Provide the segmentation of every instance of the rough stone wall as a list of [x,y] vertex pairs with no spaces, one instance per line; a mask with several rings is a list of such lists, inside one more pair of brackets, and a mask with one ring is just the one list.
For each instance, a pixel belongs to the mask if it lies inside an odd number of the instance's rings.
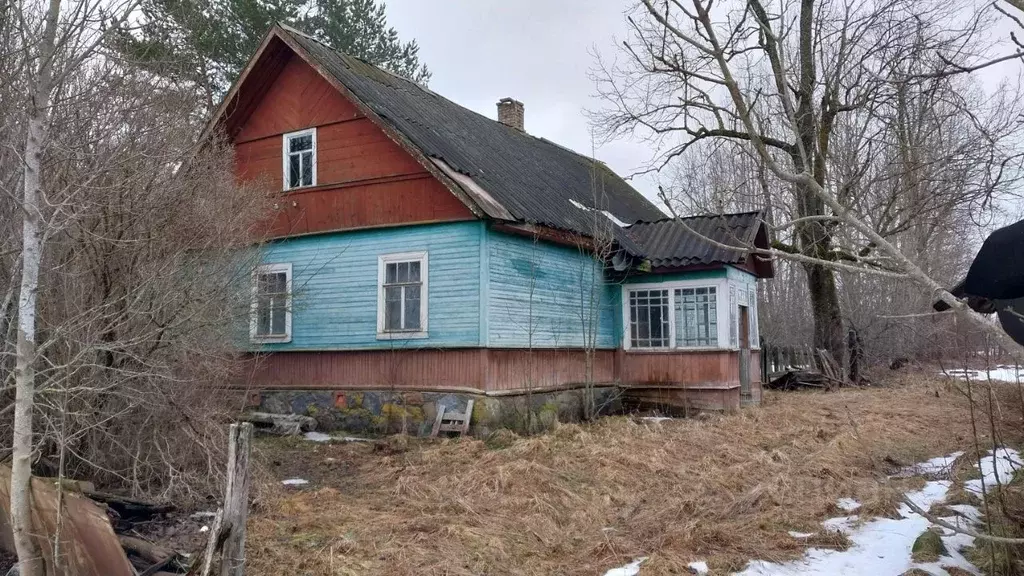
[[[475,400],[471,423],[470,434],[482,436],[500,428],[506,428],[518,432],[535,432],[550,428],[557,422],[574,422],[582,420],[584,389],[553,392],[539,392],[531,395],[499,396],[486,396],[466,393],[400,392],[381,390],[363,390],[327,391],[321,390],[263,391],[260,398],[260,409],[271,413],[291,413],[311,416],[317,420],[319,431],[339,431],[376,435],[400,433],[421,436],[430,435],[439,405],[450,411],[464,412],[470,399]],[[594,388],[596,404],[601,414],[620,410],[620,390],[615,387]]]

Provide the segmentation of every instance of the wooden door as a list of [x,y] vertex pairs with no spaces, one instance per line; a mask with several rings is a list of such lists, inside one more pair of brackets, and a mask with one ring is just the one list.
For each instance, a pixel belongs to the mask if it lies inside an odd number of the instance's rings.
[[750,342],[750,335],[749,308],[746,306],[739,306],[739,313],[738,317],[739,327],[739,371],[742,397],[749,397],[751,393],[750,368],[751,355]]

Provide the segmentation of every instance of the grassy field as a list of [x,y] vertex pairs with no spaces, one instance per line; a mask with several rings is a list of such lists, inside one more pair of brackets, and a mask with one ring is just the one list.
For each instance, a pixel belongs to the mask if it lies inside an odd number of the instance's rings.
[[[835,504],[839,497],[851,497],[863,502],[862,515],[890,515],[896,510],[899,494],[921,480],[884,480],[901,466],[959,450],[974,451],[969,405],[961,389],[942,379],[906,376],[885,386],[828,393],[804,392],[768,393],[762,406],[730,415],[655,423],[611,416],[589,425],[563,425],[548,435],[526,438],[504,435],[489,439],[429,440],[393,438],[381,443],[318,444],[299,439],[262,440],[258,448],[272,478],[307,478],[311,484],[297,491],[269,481],[250,518],[248,553],[252,575],[328,575],[598,575],[641,556],[648,556],[640,575],[687,574],[687,563],[705,559],[715,575],[740,569],[752,558],[780,561],[800,556],[807,546],[844,546],[843,538],[822,534],[801,542],[787,532],[819,532],[821,520],[840,513]],[[1015,385],[995,387],[996,422],[1003,443],[1019,446],[1022,414]],[[988,431],[988,415],[979,414],[979,430]],[[980,432],[981,443],[991,443],[987,432]]]

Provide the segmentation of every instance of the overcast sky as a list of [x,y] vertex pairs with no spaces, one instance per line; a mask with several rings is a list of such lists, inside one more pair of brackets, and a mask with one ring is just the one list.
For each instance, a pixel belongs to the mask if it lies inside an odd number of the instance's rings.
[[[591,154],[590,125],[583,110],[601,108],[602,102],[594,96],[595,88],[587,73],[595,66],[594,51],[613,57],[628,32],[624,12],[634,3],[630,0],[386,0],[388,24],[395,27],[403,40],[415,39],[420,44],[420,58],[433,72],[429,87],[439,94],[491,118],[496,118],[496,101],[505,96],[524,102],[526,130],[585,154]],[[647,143],[618,141],[600,146],[595,155],[625,178],[645,166],[654,152]],[[1003,79],[1020,73],[1019,63],[1014,62],[986,69],[978,74],[987,90],[994,90]],[[1007,53],[1012,22],[1005,20],[993,32],[993,53]],[[655,201],[656,181],[654,175],[632,179],[633,186]],[[1018,214],[1020,207],[1008,207]]]
[[[583,109],[600,107],[587,71],[595,65],[594,49],[610,56],[626,34],[626,22],[623,12],[631,3],[623,0],[446,0],[442,2],[418,0],[386,0],[388,23],[397,29],[403,40],[415,39],[420,44],[420,58],[434,73],[428,86],[434,91],[462,105],[492,118],[496,117],[496,102],[502,97],[511,97],[524,102],[526,130],[588,155],[592,149],[589,123]],[[595,155],[625,177],[644,165],[653,153],[647,145],[622,141],[600,146]],[[653,200],[656,188],[650,177],[633,180],[633,185]]]

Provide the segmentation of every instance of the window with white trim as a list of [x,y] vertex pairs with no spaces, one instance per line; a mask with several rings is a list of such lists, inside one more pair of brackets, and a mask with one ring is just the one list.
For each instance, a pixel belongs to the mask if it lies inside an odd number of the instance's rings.
[[749,297],[748,301],[749,309],[749,323],[750,347],[754,349],[760,348],[759,330],[758,326],[757,293],[756,285],[749,285]]
[[737,292],[736,285],[730,282],[729,287],[729,312],[730,316],[729,320],[730,324],[730,346],[733,348],[738,348],[738,308],[739,304],[737,298]]
[[426,337],[428,304],[427,297],[428,261],[426,252],[407,253],[383,255],[379,257],[378,338],[401,338]]
[[666,348],[670,347],[669,291],[665,289],[652,289],[648,290],[629,290],[630,331],[631,347],[636,348]]
[[681,288],[674,290],[676,334],[676,347],[680,348],[705,347],[716,347],[718,342],[717,307],[717,289],[713,286],[705,287]]
[[290,263],[260,265],[253,274],[253,297],[251,307],[250,336],[255,341],[278,342],[286,342],[291,340],[291,309],[292,267]]
[[285,190],[316,185],[316,128],[285,134],[283,138],[283,181]]

